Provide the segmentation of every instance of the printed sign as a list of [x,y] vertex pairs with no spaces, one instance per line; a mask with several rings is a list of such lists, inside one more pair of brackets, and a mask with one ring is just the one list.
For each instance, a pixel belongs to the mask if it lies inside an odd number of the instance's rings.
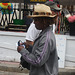
[[26,0],[25,3],[45,3],[46,1],[50,1],[48,0]]
[[56,35],[56,43],[57,49],[59,60],[58,59],[59,63],[59,68],[64,68],[65,64],[65,57],[66,45],[66,36],[64,35]]

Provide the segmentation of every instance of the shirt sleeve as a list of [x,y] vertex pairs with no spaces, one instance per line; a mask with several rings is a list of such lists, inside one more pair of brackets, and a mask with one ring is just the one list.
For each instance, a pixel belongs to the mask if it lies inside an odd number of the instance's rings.
[[38,67],[42,66],[48,59],[50,54],[50,46],[48,40],[48,38],[46,37],[42,37],[40,40],[39,44],[36,49],[34,53],[30,53],[25,49],[23,48],[20,52],[23,57],[25,60],[26,61],[31,64]]

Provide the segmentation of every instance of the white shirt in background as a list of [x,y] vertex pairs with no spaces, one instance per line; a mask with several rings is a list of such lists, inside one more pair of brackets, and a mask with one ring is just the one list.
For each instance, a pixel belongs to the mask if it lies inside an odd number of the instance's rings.
[[[26,38],[25,39],[27,40],[34,41],[39,35],[42,30],[37,30],[33,21],[30,25],[26,34]],[[55,24],[53,24],[53,32],[55,35]]]
[[28,30],[26,34],[26,38],[25,39],[27,40],[34,41],[39,35],[42,30],[37,30],[35,26],[34,22],[32,22],[28,29]]

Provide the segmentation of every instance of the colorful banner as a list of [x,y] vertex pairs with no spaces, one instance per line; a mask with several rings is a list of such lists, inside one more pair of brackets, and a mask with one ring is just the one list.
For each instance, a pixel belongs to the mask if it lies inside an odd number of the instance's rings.
[[0,3],[0,7],[2,14],[10,14],[8,13],[12,14],[13,12],[13,4],[11,3]]

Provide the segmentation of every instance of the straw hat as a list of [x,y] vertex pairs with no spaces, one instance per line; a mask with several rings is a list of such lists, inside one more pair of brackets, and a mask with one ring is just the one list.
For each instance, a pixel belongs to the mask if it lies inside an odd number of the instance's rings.
[[40,5],[36,5],[35,4],[34,9],[33,15],[27,16],[30,17],[55,17],[56,15],[57,14],[52,14],[52,12],[49,6],[48,6],[44,4],[38,4]]

